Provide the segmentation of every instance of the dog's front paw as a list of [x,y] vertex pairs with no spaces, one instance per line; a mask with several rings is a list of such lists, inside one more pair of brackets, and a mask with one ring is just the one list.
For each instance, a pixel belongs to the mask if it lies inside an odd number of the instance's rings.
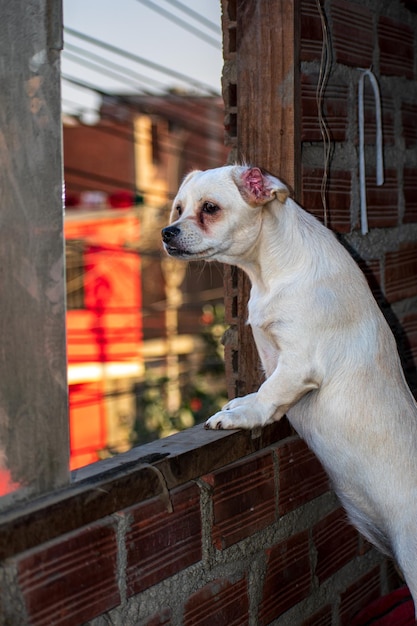
[[223,409],[208,419],[205,424],[205,429],[251,429],[256,427],[265,425],[268,417],[263,414],[262,407],[256,400],[256,394],[251,394],[241,398],[237,398],[227,403]]
[[205,423],[204,428],[207,429],[233,429],[242,428],[242,425],[236,423],[232,416],[231,418],[233,412],[229,410],[222,410],[217,413],[208,419]]

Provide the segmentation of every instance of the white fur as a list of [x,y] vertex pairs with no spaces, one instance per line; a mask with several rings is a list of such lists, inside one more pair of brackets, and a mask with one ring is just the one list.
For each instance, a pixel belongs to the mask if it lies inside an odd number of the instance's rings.
[[393,336],[370,291],[362,272],[330,231],[288,197],[288,191],[281,181],[254,168],[229,166],[204,172],[194,172],[185,179],[174,202],[170,226],[162,232],[167,252],[176,258],[216,260],[241,267],[249,276],[252,284],[248,317],[266,376],[257,393],[233,400],[207,421],[206,428],[254,428],[280,419],[284,414],[322,462],[352,522],[364,536],[382,551],[397,559],[417,606],[417,406],[405,381]]

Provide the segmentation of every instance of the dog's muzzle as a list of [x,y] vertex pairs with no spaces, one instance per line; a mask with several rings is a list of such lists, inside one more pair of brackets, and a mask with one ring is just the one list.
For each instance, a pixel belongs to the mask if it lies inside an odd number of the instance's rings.
[[170,256],[178,257],[183,256],[184,252],[179,244],[178,237],[181,233],[180,228],[175,226],[169,226],[161,230],[162,238],[165,250]]
[[181,232],[179,228],[175,226],[169,226],[163,229],[162,230],[162,239],[165,244],[170,244],[175,237],[177,237],[180,233]]

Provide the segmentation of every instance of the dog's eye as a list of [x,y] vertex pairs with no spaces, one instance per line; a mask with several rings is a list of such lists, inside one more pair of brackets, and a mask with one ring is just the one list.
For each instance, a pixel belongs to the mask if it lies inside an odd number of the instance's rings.
[[211,202],[204,202],[204,204],[202,206],[202,211],[207,214],[211,215],[219,211],[220,209],[217,205]]
[[182,205],[178,205],[176,208],[176,209],[178,216],[182,216],[181,215],[183,211],[182,207],[180,206]]

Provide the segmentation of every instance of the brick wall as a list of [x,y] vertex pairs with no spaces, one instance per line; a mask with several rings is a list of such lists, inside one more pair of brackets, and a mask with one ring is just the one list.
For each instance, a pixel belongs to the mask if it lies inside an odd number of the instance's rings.
[[[201,426],[77,473],[72,486],[41,501],[22,505],[0,519],[0,624],[123,626],[271,625],[312,626],[348,625],[357,611],[400,583],[391,565],[350,527],[318,461],[284,420],[257,433],[205,432]],[[415,193],[417,88],[415,84],[417,19],[402,3],[326,0],[325,7],[332,39],[333,67],[323,105],[334,142],[327,195],[329,224],[354,253],[401,338],[399,322],[402,326],[403,357],[410,370],[417,356],[417,205]],[[302,0],[296,15],[301,32],[294,58],[300,57],[299,72],[300,101],[295,122],[300,143],[296,144],[296,196],[322,219],[320,189],[323,172],[323,155],[315,107],[315,87],[319,70],[322,30],[314,0]],[[238,102],[249,98],[236,67],[237,50],[241,52],[239,26],[248,18],[264,21],[277,10],[293,5],[285,1],[223,0],[225,56],[224,77],[227,141],[238,155],[241,142]],[[356,106],[357,66],[368,67],[372,63],[382,90],[386,184],[382,189],[375,187],[372,176],[375,123],[371,97],[366,91],[365,106],[370,234],[360,235]],[[244,323],[247,282],[241,273],[232,268],[226,272],[227,314],[231,328],[227,335],[226,356],[229,388],[231,395],[255,388],[258,380],[257,357]],[[281,134],[270,119],[262,122],[266,135]]]
[[[416,14],[407,9],[404,3],[354,2],[331,0],[325,6],[332,42],[333,64],[323,106],[334,145],[329,172],[328,199],[328,225],[341,235],[341,239],[355,255],[364,270],[371,267],[374,279],[371,285],[397,336],[409,381],[415,392],[417,388],[415,373],[417,358],[415,338],[415,322],[417,314],[417,228],[416,205],[417,155]],[[301,0],[301,45],[300,49],[302,97],[302,204],[323,220],[320,189],[323,172],[323,158],[315,95],[320,63],[321,26],[315,0]],[[375,157],[376,123],[374,99],[368,80],[365,89],[364,112],[365,116],[366,192],[370,233],[365,236],[360,235],[358,141],[358,109],[357,104],[359,69],[371,67],[380,85],[385,169],[385,184],[378,188],[375,181]]]
[[[44,624],[138,625],[252,625],[283,624],[347,624],[356,610],[389,589],[391,571],[382,557],[367,544],[346,521],[344,513],[328,487],[327,477],[315,457],[287,425],[269,427],[269,440],[277,440],[252,453],[170,489],[170,498],[156,496],[119,508],[109,514],[38,544],[32,522],[27,523],[27,536],[32,536],[33,546],[10,556],[3,562],[0,574],[3,624]],[[55,504],[44,509],[43,522],[51,528]],[[101,491],[112,493],[114,488],[107,484]],[[60,512],[71,517],[71,505]],[[94,499],[87,489],[85,504]],[[125,488],[119,481],[118,490]]]

